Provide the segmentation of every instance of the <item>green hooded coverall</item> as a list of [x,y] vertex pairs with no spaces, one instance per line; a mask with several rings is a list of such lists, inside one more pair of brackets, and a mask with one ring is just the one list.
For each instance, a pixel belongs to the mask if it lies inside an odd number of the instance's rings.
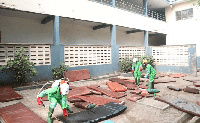
[[60,91],[60,87],[58,86],[54,86],[56,87],[50,88],[41,92],[38,96],[39,97],[43,97],[47,95],[48,95],[48,100],[51,102],[49,106],[48,119],[47,118],[48,123],[51,122],[52,122],[51,119],[51,117],[53,113],[55,106],[56,108],[57,103],[58,103],[60,104],[62,109],[67,108],[65,109],[69,109],[69,105],[67,103],[67,99],[66,95],[64,95],[60,94],[59,89]]
[[146,68],[147,74],[145,76],[146,79],[149,74],[150,76],[149,77],[149,81],[148,86],[149,84],[148,88],[150,89],[154,89],[154,79],[156,75],[156,70],[149,64],[147,64]]
[[[138,84],[139,86],[139,83],[141,75],[142,72],[140,71],[142,66],[141,62],[140,61],[136,61],[136,62],[137,63],[133,62],[132,67],[132,69],[134,72],[135,84],[137,85]],[[138,78],[138,82],[137,84],[137,80]]]

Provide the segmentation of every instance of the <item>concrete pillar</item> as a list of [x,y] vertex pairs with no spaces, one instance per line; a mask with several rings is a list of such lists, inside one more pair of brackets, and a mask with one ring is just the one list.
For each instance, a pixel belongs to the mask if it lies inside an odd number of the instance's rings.
[[59,16],[55,16],[53,22],[53,45],[51,45],[51,62],[52,66],[55,66],[55,64],[57,68],[60,64],[61,63],[59,62],[64,63],[64,46],[62,45],[60,45],[60,41],[59,28]]
[[144,31],[144,42],[145,50],[145,54],[147,57],[149,53],[149,49],[148,46],[149,48],[148,43],[148,39],[149,35],[148,37],[148,31]]
[[113,6],[114,8],[115,6],[115,0],[109,0],[109,4]]
[[148,16],[147,1],[148,0],[143,0],[143,15]]
[[[149,51],[148,48],[149,50],[148,45],[148,39],[149,35],[148,37],[148,31],[144,31],[144,39],[145,53],[146,57],[149,53]],[[147,2],[147,0],[143,0],[143,15],[148,16]]]
[[112,25],[110,26],[111,38],[111,59],[113,70],[118,70],[119,68],[119,46],[117,46],[116,41],[116,25]]
[[53,44],[55,45],[59,45],[60,43],[59,29],[59,16],[55,16],[54,18],[53,25]]

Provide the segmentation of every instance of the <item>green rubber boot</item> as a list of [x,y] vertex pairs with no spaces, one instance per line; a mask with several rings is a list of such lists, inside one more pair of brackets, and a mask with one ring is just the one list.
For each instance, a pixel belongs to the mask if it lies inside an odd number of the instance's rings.
[[152,87],[151,82],[148,82],[148,89],[152,89]]
[[93,104],[91,104],[87,106],[87,109],[91,109],[95,107],[97,105]]
[[138,79],[138,87],[139,85],[140,79]]
[[48,117],[47,122],[48,123],[52,123],[52,119],[51,118],[54,111],[54,108],[49,107]]
[[68,113],[74,113],[72,112],[74,111],[69,108],[67,109]]
[[137,85],[137,78],[135,78],[135,85]]
[[154,89],[154,80],[152,83],[152,89]]

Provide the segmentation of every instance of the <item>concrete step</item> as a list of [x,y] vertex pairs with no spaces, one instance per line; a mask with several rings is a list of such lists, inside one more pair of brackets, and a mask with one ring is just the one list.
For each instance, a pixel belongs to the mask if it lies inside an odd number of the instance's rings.
[[200,117],[196,116],[195,115],[192,119],[187,122],[188,123],[199,123],[200,121]]
[[176,119],[175,119],[174,123],[185,123],[187,120],[192,118],[193,116],[193,115],[183,112],[183,114],[179,117]]

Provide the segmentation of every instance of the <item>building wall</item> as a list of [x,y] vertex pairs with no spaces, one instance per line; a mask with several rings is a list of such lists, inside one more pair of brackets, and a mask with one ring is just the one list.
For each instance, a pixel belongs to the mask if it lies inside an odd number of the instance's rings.
[[33,19],[28,19],[15,17],[3,16],[0,15],[0,23],[1,39],[1,43],[31,43],[48,44],[52,44],[53,42],[53,22],[50,22],[46,24],[41,24],[41,20]]
[[74,45],[110,45],[110,27],[98,29],[99,30],[93,30],[93,28],[92,26],[80,25],[75,25],[72,23],[64,24],[66,23],[60,23],[60,42],[61,44]]
[[1,5],[4,7],[13,8],[17,10],[27,11],[31,12],[38,13],[53,15],[72,18],[83,20],[86,20],[94,22],[98,22],[116,25],[124,27],[133,28],[155,32],[162,33],[166,34],[166,22],[143,16],[116,8],[90,1],[86,0],[59,0],[59,2],[54,0],[42,0],[26,1],[28,0],[13,1],[1,0],[0,6]]
[[[200,22],[200,8],[197,7],[192,4],[194,3],[190,3],[184,2],[186,3],[183,3],[172,6],[172,8],[166,8],[166,18],[168,26],[168,33],[166,39],[166,44],[169,45],[174,45],[191,44],[196,44],[197,60],[197,67],[200,67],[200,40],[199,36]],[[193,19],[183,20],[176,21],[176,19],[175,12],[178,11],[188,9],[191,8],[193,8]]]
[[117,45],[122,46],[144,46],[144,33],[142,32],[132,33],[128,34],[127,35],[125,31],[117,30]]

